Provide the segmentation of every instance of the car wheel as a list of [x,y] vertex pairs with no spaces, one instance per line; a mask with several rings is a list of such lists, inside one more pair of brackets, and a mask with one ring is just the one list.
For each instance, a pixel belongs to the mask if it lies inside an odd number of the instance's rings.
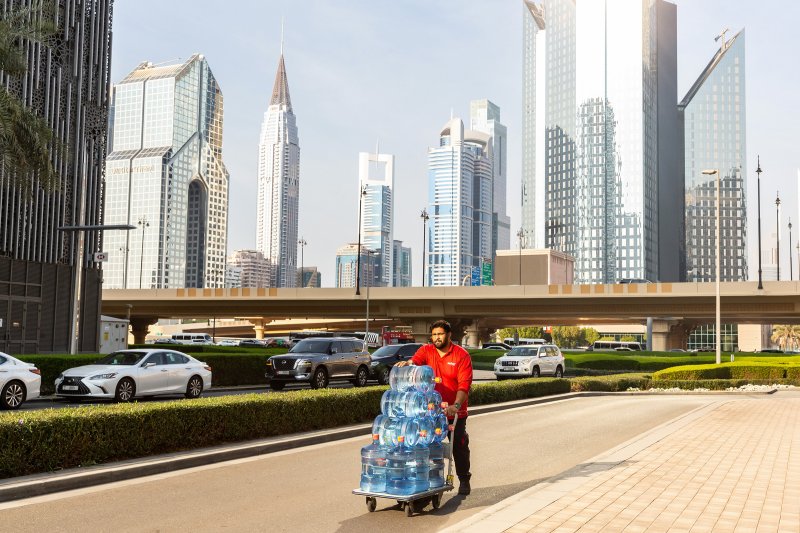
[[5,385],[0,396],[0,406],[5,409],[14,410],[18,409],[24,401],[26,397],[26,393],[24,385],[18,381],[11,381]]
[[532,378],[536,378],[540,377],[540,370],[538,366],[536,366],[532,369],[531,376]]
[[202,379],[198,376],[192,376],[189,380],[186,388],[185,397],[190,399],[194,399],[200,397],[202,393],[203,389],[203,383]]
[[389,383],[389,379],[390,369],[388,368],[384,368],[380,371],[378,379],[379,384],[384,385],[388,385]]
[[357,371],[356,377],[353,382],[354,386],[359,387],[363,387],[367,385],[368,377],[368,371],[366,367],[360,366]]
[[135,395],[136,388],[134,383],[132,379],[128,378],[122,378],[117,385],[115,393],[115,400],[118,402],[128,402],[132,401]]
[[286,385],[285,382],[278,381],[272,380],[269,385],[271,390],[276,391],[282,391]]
[[559,366],[561,365],[557,366],[555,373],[555,377],[558,378],[562,378],[563,376],[563,370],[561,366]]
[[326,388],[328,385],[328,375],[326,369],[322,367],[318,367],[314,373],[311,382],[311,387],[315,389],[320,388]]

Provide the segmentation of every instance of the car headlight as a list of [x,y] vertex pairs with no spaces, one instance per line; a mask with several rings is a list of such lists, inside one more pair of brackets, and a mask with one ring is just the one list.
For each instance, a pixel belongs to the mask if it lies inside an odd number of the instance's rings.
[[520,362],[521,365],[526,365],[533,361],[533,358],[524,358],[526,359],[522,359]]
[[295,368],[298,369],[301,367],[307,366],[311,367],[311,361],[309,360],[302,359],[298,359],[295,365]]
[[273,363],[272,363],[271,359],[268,359],[266,362],[266,366],[272,366]]
[[96,375],[89,378],[91,380],[98,380],[109,379],[113,378],[118,374],[115,372],[111,372],[113,373],[108,373]]
[[370,364],[370,366],[374,367],[379,365],[381,363],[377,361],[372,361]]

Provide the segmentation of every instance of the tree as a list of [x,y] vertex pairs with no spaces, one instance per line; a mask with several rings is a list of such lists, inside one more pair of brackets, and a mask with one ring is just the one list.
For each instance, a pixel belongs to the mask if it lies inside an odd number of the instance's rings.
[[800,326],[794,325],[774,325],[771,338],[772,342],[776,342],[781,350],[790,350],[797,349],[800,344]]
[[620,341],[625,342],[636,342],[637,340],[636,338],[631,335],[623,335],[620,339]]
[[[60,143],[55,139],[53,130],[44,119],[11,93],[4,85],[0,90],[0,170],[13,184],[27,191],[37,179],[44,188],[51,189],[58,183],[58,176],[52,162],[53,152],[61,149]],[[22,6],[10,9],[0,20],[0,69],[13,78],[24,75],[27,69],[26,53],[22,43],[29,41],[47,45],[55,35],[57,30],[53,20],[54,4],[49,1],[34,3],[27,7]]]
[[596,329],[592,328],[584,328],[581,330],[583,338],[583,344],[591,345],[600,338],[600,334]]
[[506,338],[513,338],[517,334],[519,338],[543,338],[543,330],[541,327],[529,326],[528,327],[506,328],[499,329],[495,334],[499,341],[501,342]]
[[571,348],[575,347],[579,342],[581,333],[580,330],[577,326],[554,326],[551,331],[554,344],[560,347]]

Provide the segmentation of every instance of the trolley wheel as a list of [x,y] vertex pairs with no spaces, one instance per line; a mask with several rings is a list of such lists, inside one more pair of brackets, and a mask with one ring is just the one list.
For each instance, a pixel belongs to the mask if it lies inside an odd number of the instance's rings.
[[377,502],[375,497],[366,497],[366,505],[369,512],[374,512],[376,509]]
[[413,506],[412,502],[406,502],[405,505],[405,509],[404,509],[406,517],[411,517],[413,514]]
[[432,497],[432,501],[431,501],[433,509],[437,509],[440,507],[442,495],[443,494],[439,493]]

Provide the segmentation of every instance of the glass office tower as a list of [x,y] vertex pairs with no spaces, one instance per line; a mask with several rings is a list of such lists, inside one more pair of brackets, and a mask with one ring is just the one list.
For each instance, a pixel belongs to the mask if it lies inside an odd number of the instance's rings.
[[744,281],[748,279],[747,260],[746,208],[745,61],[745,34],[743,29],[729,40],[721,37],[722,45],[679,105],[684,137],[686,263],[687,281],[714,281],[716,277],[716,175],[704,175],[702,170],[718,170],[720,179],[721,205],[720,280],[725,281]]
[[484,133],[464,129],[463,121],[454,117],[441,129],[439,147],[429,149],[428,156],[429,182],[429,203],[427,209],[430,219],[426,241],[428,252],[425,276],[427,286],[460,286],[470,274],[473,266],[479,266],[492,259],[492,226],[493,166],[491,137]]
[[109,260],[104,268],[105,286],[109,288],[175,288],[224,287],[226,263],[229,174],[222,160],[223,96],[204,56],[196,54],[183,63],[159,66],[143,62],[115,87],[113,151],[106,160],[106,197],[105,224],[133,224],[137,228],[129,232],[109,232],[105,239]]
[[259,147],[256,248],[270,261],[270,287],[295,287],[296,280],[299,210],[299,150],[298,132],[290,98],[283,54],[281,53],[269,106],[262,123]]
[[[668,135],[658,129],[659,113],[672,109],[676,114],[674,93],[675,67],[664,60],[671,47],[675,48],[674,18],[658,16],[662,0],[643,2],[639,0],[546,0],[540,3],[523,0],[523,225],[530,240],[575,256],[575,283],[612,283],[621,278],[659,279],[658,214],[659,157],[680,158],[678,142],[659,144],[659,135]],[[658,85],[663,76],[669,83]]]
[[411,287],[412,271],[411,248],[403,246],[402,241],[393,240],[394,270],[393,282],[392,286],[397,287]]
[[359,190],[363,190],[366,185],[366,194],[363,198],[362,209],[361,228],[362,242],[367,249],[376,250],[380,253],[379,261],[380,265],[378,286],[388,287],[393,285],[394,262],[393,247],[393,192],[394,156],[390,154],[369,153],[361,152],[359,156]]

